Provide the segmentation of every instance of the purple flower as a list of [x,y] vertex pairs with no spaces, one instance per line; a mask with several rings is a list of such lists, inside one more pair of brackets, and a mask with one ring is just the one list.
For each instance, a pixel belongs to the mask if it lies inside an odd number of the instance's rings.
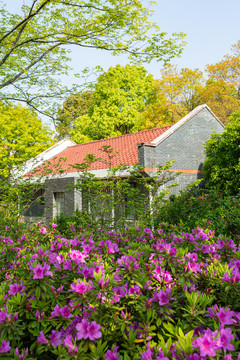
[[57,306],[55,306],[53,311],[51,313],[51,317],[49,318],[57,317],[61,315],[61,313],[60,308],[58,304],[55,305]]
[[147,351],[142,353],[142,355],[141,360],[152,360],[152,356],[154,352],[154,350],[150,348],[150,344],[148,342],[147,344]]
[[3,311],[0,311],[0,323],[4,323],[7,317],[7,313]]
[[219,312],[216,312],[216,316],[217,316],[221,324],[221,327],[224,327],[224,325],[231,325],[237,322],[233,319],[231,318],[235,315],[234,311],[229,311],[229,308],[221,308],[220,307]]
[[67,305],[62,308],[60,308],[60,312],[63,317],[66,318],[70,318],[72,316],[71,313],[71,312],[68,306]]
[[34,273],[33,279],[43,279],[45,275],[46,276],[50,276],[52,275],[52,271],[49,271],[50,267],[50,265],[47,265],[45,262],[42,267],[40,264],[35,265],[37,266],[33,268],[32,267],[33,275]]
[[77,339],[88,339],[92,340],[100,338],[102,335],[103,334],[99,331],[101,326],[94,321],[90,323],[85,319],[84,318],[80,324],[79,322],[76,326],[77,332]]
[[114,350],[113,351],[107,350],[107,352],[105,354],[105,360],[119,360],[119,358],[117,356],[117,351],[119,347],[115,345],[114,348]]
[[101,337],[102,335],[103,334],[99,331],[101,327],[101,326],[94,321],[89,325],[89,327],[88,332],[89,330],[89,334],[88,336],[90,340],[94,340],[95,338],[97,339]]
[[109,283],[109,279],[106,280],[106,282],[103,276],[98,280],[98,282],[99,288],[102,289],[106,288],[107,287]]
[[81,322],[76,325],[77,335],[77,340],[83,339],[87,339],[88,337],[88,321],[85,319],[84,318]]
[[79,282],[79,279],[78,282],[78,283],[72,283],[70,286],[73,292],[75,292],[79,294],[84,294],[88,289],[87,283],[86,285],[83,281],[81,281]]
[[232,334],[232,330],[229,328],[225,328],[227,329],[221,329],[220,334],[220,338],[217,340],[219,341],[218,346],[222,348],[223,348],[224,351],[229,350],[229,351],[234,350],[235,350],[234,346],[230,343],[233,339],[234,341],[234,336]]
[[53,346],[57,347],[61,341],[60,338],[61,340],[61,332],[58,332],[54,330],[52,330],[50,337],[49,335],[50,340],[50,344]]
[[16,357],[17,355],[19,360],[23,360],[27,357],[28,353],[28,348],[26,348],[26,350],[20,355],[18,347],[15,349],[15,351]]
[[68,353],[71,355],[76,355],[78,351],[78,347],[73,345],[72,339],[72,335],[67,335],[64,341],[63,342],[64,345],[68,347]]
[[2,340],[2,343],[0,347],[0,353],[6,353],[11,349],[10,342],[8,341]]
[[200,337],[196,338],[193,342],[193,346],[196,347],[198,347],[200,350],[200,355],[203,356],[216,356],[216,352],[214,351],[218,348],[217,345],[217,340],[212,337],[215,337],[217,333],[217,331],[216,331],[212,333],[210,329],[208,329],[208,331],[207,329],[202,337]]
[[160,352],[156,358],[156,360],[169,360],[169,358],[164,356],[164,354],[161,350]]
[[162,290],[159,291],[159,293],[155,293],[154,295],[154,299],[157,298],[157,302],[158,300],[159,305],[166,305],[171,300],[177,300],[175,299],[170,297],[171,295],[171,289],[169,288],[167,288],[166,291]]
[[16,295],[16,294],[18,291],[18,284],[16,283],[12,284],[9,286],[9,289],[8,294],[11,295]]
[[33,267],[33,272],[34,274],[33,279],[43,279],[44,277],[44,271],[43,267],[39,264],[37,264],[37,265],[34,269]]
[[37,341],[40,343],[45,344],[49,343],[48,342],[43,332],[44,331],[41,331],[39,336],[37,337]]

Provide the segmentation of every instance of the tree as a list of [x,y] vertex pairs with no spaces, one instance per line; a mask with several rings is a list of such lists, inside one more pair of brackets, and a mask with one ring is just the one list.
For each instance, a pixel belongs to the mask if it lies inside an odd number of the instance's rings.
[[16,166],[24,164],[25,161],[35,156],[43,151],[53,144],[51,137],[51,132],[48,127],[42,125],[41,121],[33,111],[21,106],[17,106],[0,104],[0,130],[1,128],[0,137],[0,178],[1,180],[10,178],[11,170]]
[[233,85],[227,83],[220,79],[218,80],[213,80],[209,79],[204,86],[199,86],[196,91],[195,97],[196,101],[200,104],[207,104],[217,117],[225,124],[227,124],[230,115],[240,109],[240,100],[238,97],[237,91]]
[[53,108],[49,105],[57,99],[62,99],[66,94],[67,89],[59,84],[58,79],[63,75],[67,75],[69,68],[69,47],[75,45],[83,48],[93,48],[110,52],[115,55],[127,53],[131,59],[150,62],[153,58],[158,61],[166,61],[182,53],[184,35],[181,33],[172,35],[170,39],[166,39],[166,33],[161,32],[158,26],[149,20],[152,13],[148,6],[144,7],[140,0],[106,0],[102,1],[96,0],[32,0],[31,6],[24,6],[21,14],[11,14],[5,9],[4,2],[0,2],[0,101],[21,101],[54,118]]
[[143,67],[126,65],[125,67],[118,65],[115,67],[110,67],[108,71],[103,74],[99,77],[94,90],[92,100],[92,105],[86,115],[81,116],[74,121],[73,129],[70,133],[71,138],[78,143],[101,139],[131,133],[142,129],[142,121],[141,114],[145,109],[146,104],[148,103],[154,90],[153,86],[154,82],[153,76],[148,73]]
[[159,81],[155,80],[153,87],[153,92],[149,99],[148,103],[147,103],[144,111],[141,115],[142,130],[145,130],[154,128],[161,127],[172,124],[172,117],[167,99],[159,89]]
[[205,147],[206,155],[206,159],[203,166],[203,173],[207,188],[214,189],[222,192],[226,191],[231,195],[239,194],[240,184],[240,111],[238,111],[229,118],[229,123],[223,130],[222,134],[213,133],[210,139],[206,143]]
[[238,96],[239,100],[240,98],[240,39],[238,42],[231,47],[233,54],[227,55],[224,56],[223,60],[215,64],[209,65],[206,66],[206,69],[209,79],[216,80],[221,80],[225,82],[225,83],[229,85],[232,85],[236,88]]
[[84,91],[86,92],[73,94],[68,97],[64,102],[61,108],[59,108],[57,116],[55,123],[55,127],[58,134],[56,137],[59,141],[67,136],[68,136],[73,126],[74,120],[81,116],[85,115],[88,111],[92,103],[92,95],[93,95],[92,91]]
[[197,104],[197,99],[196,101],[195,95],[197,87],[203,83],[203,76],[202,72],[198,69],[191,70],[187,68],[183,68],[179,70],[176,66],[172,65],[167,65],[162,69],[161,74],[161,78],[159,81],[159,91],[163,96],[167,98],[169,112],[171,113],[172,123],[174,123],[180,119],[195,108]]

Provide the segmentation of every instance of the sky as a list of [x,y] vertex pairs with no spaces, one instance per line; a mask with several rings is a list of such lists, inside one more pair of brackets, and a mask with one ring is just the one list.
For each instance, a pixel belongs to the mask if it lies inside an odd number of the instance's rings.
[[[212,64],[221,60],[226,54],[231,53],[231,45],[235,44],[240,38],[240,23],[239,19],[240,9],[240,0],[203,0],[199,1],[193,0],[156,0],[155,13],[153,19],[161,28],[161,30],[170,34],[176,32],[183,32],[187,34],[186,38],[187,44],[180,59],[176,58],[172,63],[176,64],[180,68],[189,68],[193,69],[197,68],[204,70],[205,64]],[[87,66],[94,67],[98,65],[102,66],[106,72],[110,66],[119,64],[124,65],[128,63],[127,56],[113,57],[107,52],[96,50],[89,50],[74,47],[72,50],[71,59],[72,57],[71,65],[73,68],[73,72],[77,73]],[[160,71],[162,64],[153,61],[150,65],[142,64],[156,79],[160,78]],[[16,11],[24,3],[30,5],[32,0],[7,0],[7,8],[11,11]],[[69,76],[62,79],[65,84],[68,85],[75,81],[71,73]]]

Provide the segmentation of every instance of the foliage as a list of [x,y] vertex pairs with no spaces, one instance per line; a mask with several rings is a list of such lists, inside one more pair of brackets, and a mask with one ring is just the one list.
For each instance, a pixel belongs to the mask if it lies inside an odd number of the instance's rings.
[[173,120],[167,99],[165,95],[161,90],[159,83],[159,81],[155,80],[153,86],[153,92],[149,99],[148,103],[146,104],[145,109],[141,114],[142,131],[144,130],[171,125]]
[[198,103],[195,97],[197,87],[203,83],[203,76],[202,72],[198,69],[191,70],[187,68],[183,68],[179,70],[176,66],[172,65],[166,65],[161,71],[161,78],[159,82],[159,89],[160,93],[167,98],[168,104],[168,110],[171,114],[171,118],[173,123],[177,122],[180,119],[195,108]]
[[210,139],[206,143],[205,149],[206,151],[206,158],[203,167],[203,173],[207,188],[214,189],[220,191],[226,191],[232,195],[239,194],[240,172],[240,165],[239,161],[240,157],[240,138],[239,134],[240,128],[240,111],[238,111],[229,118],[229,123],[223,130],[222,134],[213,133]]
[[54,113],[54,100],[64,98],[68,90],[57,79],[67,74],[69,70],[69,46],[78,46],[82,48],[93,48],[110,52],[115,55],[126,53],[134,60],[150,62],[153,58],[158,61],[166,61],[182,52],[184,34],[173,34],[171,38],[166,38],[166,33],[162,32],[156,24],[150,21],[152,1],[147,2],[145,7],[140,0],[127,1],[123,0],[106,0],[101,3],[97,0],[86,1],[78,0],[33,0],[30,6],[23,6],[21,14],[11,14],[5,8],[5,2],[1,0],[0,9],[0,44],[1,48],[0,67],[0,100],[22,101],[52,117]]
[[233,45],[231,49],[233,53],[229,55],[225,55],[223,59],[219,62],[215,64],[208,65],[207,64],[206,69],[209,79],[215,80],[216,81],[220,80],[226,83],[226,84],[234,86],[236,90],[238,95],[238,99],[240,99],[240,41],[237,42],[237,43]]
[[21,106],[17,106],[0,104],[0,127],[1,131],[0,142],[0,178],[9,178],[10,173],[14,166],[22,165],[28,160],[45,150],[54,143],[51,137],[52,133],[48,127],[43,125],[41,121],[34,112]]
[[[102,227],[110,229],[124,229],[127,224],[136,223],[140,226],[153,226],[152,213],[157,205],[158,207],[164,197],[175,184],[171,182],[171,185],[166,186],[166,190],[161,190],[161,186],[176,178],[177,174],[173,173],[169,171],[172,162],[168,162],[166,165],[158,166],[156,173],[151,176],[145,177],[143,172],[143,168],[137,165],[131,167],[125,165],[114,168],[112,166],[113,159],[116,154],[110,146],[105,146],[100,149],[106,156],[106,161],[102,158],[96,158],[92,155],[88,155],[82,164],[75,164],[74,166],[79,172],[77,183],[74,187],[81,192],[82,196],[83,208],[80,218],[84,219],[84,223],[75,222],[79,213],[70,218],[70,223],[73,219],[74,226],[79,226],[86,225],[86,220],[97,233]],[[108,170],[106,176],[101,179],[98,178],[89,171],[90,166],[97,160],[106,162]]]
[[143,360],[228,359],[237,360],[239,341],[239,306],[240,287],[239,258],[239,243],[237,237],[233,241],[225,237],[217,237],[214,232],[201,229],[194,229],[189,233],[182,233],[179,227],[169,227],[165,223],[154,232],[148,228],[130,228],[123,233],[102,231],[95,236],[90,229],[78,231],[72,226],[72,236],[68,238],[62,236],[56,224],[46,227],[39,223],[18,234],[15,239],[10,238],[6,229],[0,240],[0,260],[1,276],[0,299],[0,347],[1,359],[68,359]]
[[210,108],[224,124],[227,124],[229,117],[232,113],[237,111],[240,107],[240,100],[238,96],[237,91],[233,85],[225,83],[223,80],[208,80],[204,86],[198,86],[196,92],[195,97],[199,104],[207,104]]
[[73,122],[73,128],[70,133],[71,138],[78,143],[84,142],[122,135],[138,131],[142,129],[141,118],[141,114],[145,109],[146,104],[148,103],[153,92],[153,85],[154,81],[152,75],[148,74],[144,68],[134,65],[130,65],[122,66],[118,65],[114,67],[110,67],[108,71],[99,76],[98,80],[95,86],[92,98],[92,104],[87,114],[79,117]]
[[61,108],[59,108],[56,121],[55,122],[55,126],[57,133],[57,139],[60,140],[68,136],[73,126],[74,121],[79,117],[85,115],[88,111],[92,103],[92,98],[93,94],[92,91],[85,91],[83,92],[70,95],[64,102]]
[[168,199],[155,214],[155,226],[159,226],[160,223],[165,222],[174,225],[181,224],[183,231],[189,231],[193,228],[202,227],[214,230],[217,235],[223,234],[227,236],[233,236],[240,233],[240,219],[239,196],[232,197],[226,194],[214,191],[215,190],[203,190],[190,187],[190,188],[177,195],[171,195]]

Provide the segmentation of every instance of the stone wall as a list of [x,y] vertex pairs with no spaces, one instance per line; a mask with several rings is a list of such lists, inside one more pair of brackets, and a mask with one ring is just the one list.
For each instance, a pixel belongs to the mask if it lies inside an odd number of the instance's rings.
[[174,182],[179,182],[180,186],[177,188],[173,188],[173,191],[183,190],[189,184],[198,179],[202,178],[202,167],[205,159],[204,144],[206,140],[210,138],[212,132],[215,131],[220,134],[223,130],[223,126],[221,124],[207,108],[204,108],[194,115],[171,134],[156,145],[148,144],[139,146],[139,165],[146,167],[146,171],[150,176],[154,169],[158,165],[165,165],[167,161],[174,160],[171,169],[181,172],[182,171],[181,175],[177,176]]
[[76,178],[72,177],[68,178],[51,179],[46,181],[45,186],[46,184],[45,197],[45,212],[46,224],[53,220],[54,216],[54,205],[55,207],[54,198],[54,194],[60,192],[64,192],[65,201],[64,212],[65,215],[72,215],[73,211],[77,208],[81,209],[81,196],[77,190],[74,187],[76,183]]

